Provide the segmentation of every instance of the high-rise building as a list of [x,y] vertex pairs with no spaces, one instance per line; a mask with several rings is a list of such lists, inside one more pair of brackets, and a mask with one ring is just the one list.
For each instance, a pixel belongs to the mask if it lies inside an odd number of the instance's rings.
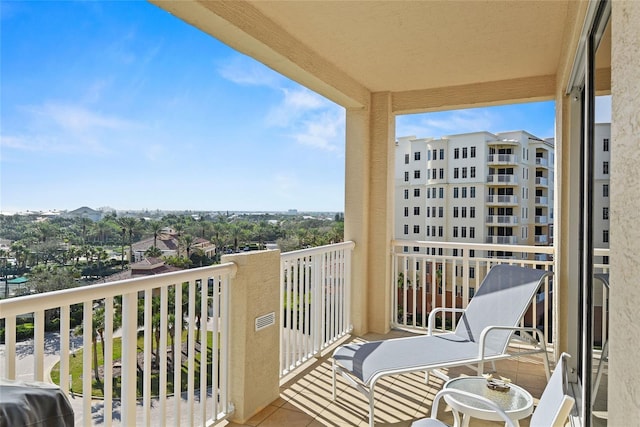
[[[400,137],[396,142],[396,231],[396,239],[449,242],[520,245],[551,245],[553,235],[554,139],[541,139],[525,131],[506,132],[494,134],[483,131],[435,138]],[[508,251],[497,251],[496,256],[514,256]],[[426,249],[408,247],[407,250],[419,252]]]

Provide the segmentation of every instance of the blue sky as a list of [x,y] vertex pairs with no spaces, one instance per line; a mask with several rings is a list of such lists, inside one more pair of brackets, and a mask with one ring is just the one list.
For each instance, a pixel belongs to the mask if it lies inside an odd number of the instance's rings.
[[[344,110],[144,1],[80,2],[1,2],[0,133],[0,212],[110,206],[117,209],[265,210],[342,211],[344,207]],[[540,137],[553,137],[554,107],[552,102],[398,117],[396,135],[426,137],[484,130],[497,131],[524,129]]]

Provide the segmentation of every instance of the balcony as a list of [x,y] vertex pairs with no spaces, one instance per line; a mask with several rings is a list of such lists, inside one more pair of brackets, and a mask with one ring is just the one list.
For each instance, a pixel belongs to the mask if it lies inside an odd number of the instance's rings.
[[517,237],[515,236],[487,236],[486,239],[486,243],[490,244],[507,245],[515,245],[517,242]]
[[[60,360],[60,387],[70,395],[78,425],[111,424],[166,425],[179,421],[180,425],[217,424],[241,410],[250,392],[234,379],[251,366],[279,373],[270,380],[257,376],[247,387],[262,388],[265,381],[280,382],[279,394],[274,396],[263,411],[250,418],[245,425],[286,425],[293,422],[352,425],[366,424],[368,404],[343,381],[339,380],[337,401],[331,402],[330,355],[333,347],[342,342],[394,338],[424,331],[425,319],[431,307],[465,307],[490,264],[513,261],[485,255],[505,251],[530,254],[532,260],[521,259],[517,263],[549,269],[554,248],[437,242],[393,241],[392,276],[403,278],[387,284],[393,291],[392,311],[385,315],[397,330],[383,335],[351,336],[351,254],[355,245],[349,242],[287,253],[269,251],[227,256],[221,265],[0,301],[0,312],[9,332],[0,363],[0,370],[6,377],[30,380],[48,380],[51,367]],[[433,394],[442,387],[443,382],[432,375],[429,384],[424,384],[424,376],[416,373],[391,378],[384,394],[379,397],[376,406],[376,422],[404,423],[427,415]],[[118,378],[123,387],[120,396],[103,380],[104,398],[92,399],[82,391],[91,389],[93,380],[91,319],[101,306],[106,309],[103,341],[105,353],[103,379]],[[545,383],[543,364],[533,356],[497,362],[498,372],[526,388],[537,398]],[[523,319],[545,331],[551,331],[550,286],[548,282]],[[184,353],[182,371],[177,373],[172,384],[186,383],[187,389],[181,392],[177,384],[171,391],[163,381],[159,394],[149,369],[136,369],[158,359],[160,378],[171,378],[172,349]],[[14,338],[17,316],[32,312],[35,320],[35,337],[31,342],[19,343]],[[79,336],[70,333],[70,309],[80,303],[88,315],[83,317],[84,332]],[[61,333],[44,332],[45,311],[58,307],[61,312]],[[210,341],[209,370],[200,370],[200,336],[218,336]],[[170,317],[185,319],[184,342],[169,346],[171,328],[182,327]],[[404,246],[441,249],[444,255],[403,254]],[[70,381],[70,366],[77,353],[82,367],[82,382]],[[120,338],[123,351],[121,362],[109,358],[115,341]],[[122,311],[122,329],[113,334],[114,314]],[[270,300],[276,310],[264,317],[264,300]],[[468,368],[451,369],[448,375],[473,374]],[[249,355],[237,352],[247,338]],[[279,346],[264,345],[263,339],[279,341]],[[210,319],[198,328],[197,316]],[[171,309],[156,325],[154,317]],[[141,341],[143,349],[157,348],[136,354]],[[183,396],[179,401],[171,397],[179,392]],[[121,366],[121,374],[116,375],[114,366]],[[276,355],[275,363],[269,363],[271,353]],[[447,420],[451,413],[442,413],[441,418]],[[441,276],[428,273],[441,269]],[[452,288],[460,289],[453,298]],[[460,256],[450,257],[454,249]],[[550,345],[552,335],[545,332]],[[141,307],[144,319],[138,320]],[[253,345],[261,345],[257,353]]]
[[536,157],[536,162],[535,160],[536,166],[547,167],[548,167],[548,158]]
[[496,205],[506,205],[504,206],[513,205],[518,205],[518,197],[514,195],[487,195],[486,200],[487,204]]
[[540,215],[542,216],[535,216],[535,224],[541,225],[545,225],[548,224],[548,217],[546,216]]
[[536,196],[535,199],[535,204],[548,205],[548,197],[542,196]]
[[487,157],[487,163],[491,165],[514,165],[518,163],[518,159],[517,155],[511,154],[489,154]]
[[535,235],[535,243],[538,244],[547,244],[549,240],[547,235]]
[[487,176],[487,184],[504,185],[517,185],[518,181],[516,175],[498,174],[491,174]]
[[499,225],[517,225],[519,221],[517,216],[513,215],[503,216],[505,215],[490,215],[486,217],[486,224]]
[[544,186],[544,187],[548,186],[548,179],[544,177],[536,177],[535,180],[535,185],[538,186]]

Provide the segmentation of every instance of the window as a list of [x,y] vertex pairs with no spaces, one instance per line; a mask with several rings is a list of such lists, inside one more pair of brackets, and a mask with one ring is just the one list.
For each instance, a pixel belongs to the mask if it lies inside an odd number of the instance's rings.
[[414,177],[415,179],[419,179],[420,177],[420,170],[414,170]]
[[427,150],[428,158],[428,160],[431,160],[431,151]]
[[477,167],[474,166],[470,167],[470,176],[471,178],[475,178],[476,176],[476,168]]
[[459,216],[459,209],[457,206],[453,208],[453,216],[454,218],[458,218]]
[[408,252],[408,247],[406,246],[403,247],[403,252],[406,252],[404,253]]
[[466,198],[467,196],[467,187],[462,187],[462,198]]
[[604,152],[608,152],[609,150],[609,140],[608,138],[604,138],[603,141],[603,150]]
[[603,243],[608,243],[609,241],[609,230],[603,230]]
[[602,190],[602,196],[605,197],[609,197],[609,185],[607,184],[603,184]]
[[443,248],[438,248],[438,255],[442,256],[443,254]]
[[461,227],[461,236],[462,238],[466,238],[467,227]]
[[436,216],[436,207],[434,206],[432,206],[432,214],[431,216],[435,218]]
[[[474,256],[475,258],[475,250],[471,249],[470,251],[469,249],[469,257],[473,258]],[[473,237],[472,234],[475,234],[471,232],[471,230],[474,230],[474,227],[470,227],[470,233],[470,237]]]
[[462,170],[462,179],[467,178],[467,167],[463,167]]
[[458,187],[454,187],[453,190],[453,198],[458,198],[459,196],[459,189]]
[[405,159],[404,157],[405,164],[409,164],[409,154],[405,154]]
[[419,152],[415,152],[414,155],[414,159],[415,161],[419,161],[421,158],[421,153]]
[[[420,251],[420,247],[414,246],[413,249],[414,252],[418,252]],[[419,261],[416,266],[416,269],[419,269],[419,264],[420,266]]]
[[459,159],[459,153],[460,155],[459,150],[460,152],[459,148],[455,148],[454,151],[454,159]]
[[435,200],[436,196],[436,189],[434,186],[432,189],[432,198],[434,198]]
[[459,168],[454,168],[454,179],[455,179],[459,178]]
[[444,187],[440,187],[439,190],[439,198],[442,199],[444,198]]
[[440,151],[440,160],[444,160],[444,149],[441,148]]
[[406,189],[404,191],[404,199],[408,199],[409,197],[409,191],[410,190]]
[[462,152],[462,158],[467,158],[468,153],[468,149],[467,147],[463,147]]
[[433,149],[433,160],[437,160],[437,150],[435,149]]
[[436,228],[437,227],[433,226],[431,228],[431,234],[434,238],[436,235]]
[[432,170],[432,179],[434,179],[434,181],[437,177],[437,170],[438,169],[434,168]]
[[405,224],[404,227],[404,234],[407,235],[409,234],[409,230],[408,225]]
[[[443,226],[439,226],[438,231],[438,235],[439,237],[443,237]],[[442,250],[442,248],[439,249]]]
[[603,174],[609,174],[609,163],[608,161],[604,161],[603,164]]
[[409,209],[408,207],[404,207],[404,216],[407,217],[409,216]]
[[475,198],[476,196],[476,190],[475,186],[471,186],[473,187],[470,187],[470,198]]
[[470,147],[470,156],[471,158],[475,158],[476,156],[476,148],[477,147],[474,146]]
[[418,225],[414,225],[413,228],[413,233],[416,234],[420,233],[420,226]]
[[420,207],[414,207],[414,215],[420,215]]
[[441,207],[439,207],[439,217],[442,218],[443,218],[444,214],[444,209],[441,205]]
[[[475,278],[475,267],[469,267],[469,278]],[[469,288],[471,298],[473,295],[474,288]]]
[[407,182],[409,181],[409,172],[404,172],[404,181]]
[[[454,256],[458,256],[458,249],[453,249],[452,251],[452,255]],[[457,272],[458,268],[456,265],[456,274],[457,276]],[[458,227],[454,227],[454,231],[456,228]]]
[[603,207],[603,220],[608,220],[609,218],[609,208],[607,207]]
[[430,235],[430,228],[428,225],[426,228],[426,236],[429,237]]
[[462,218],[466,218],[467,216],[467,207],[462,207],[461,212],[461,214]]
[[[426,211],[426,216],[429,217],[430,217],[430,210],[427,206]],[[427,226],[427,230],[428,232],[428,228]]]
[[439,179],[444,179],[444,170],[445,169],[441,168],[439,170]]
[[414,197],[420,197],[420,190],[421,189],[418,188],[414,189]]
[[[474,237],[475,239],[475,227],[469,227],[469,237],[473,239]],[[474,252],[472,249],[470,252],[470,256],[472,257],[474,256]]]
[[430,189],[427,189],[426,194],[426,195],[428,199],[431,198],[431,194],[429,190]]
[[472,206],[471,208],[470,206],[470,218],[475,218],[476,212],[476,208]]

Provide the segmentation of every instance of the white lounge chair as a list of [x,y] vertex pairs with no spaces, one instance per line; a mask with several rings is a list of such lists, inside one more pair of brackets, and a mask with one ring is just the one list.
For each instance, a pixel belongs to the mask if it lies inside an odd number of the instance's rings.
[[[537,406],[532,415],[529,423],[530,427],[561,427],[565,425],[566,420],[570,413],[575,401],[573,397],[569,396],[567,392],[567,381],[566,358],[570,357],[567,353],[563,353],[560,357],[553,374],[544,390]],[[443,422],[436,419],[440,399],[446,395],[463,395],[468,399],[475,399],[483,403],[492,409],[501,416],[507,426],[512,427],[516,425],[508,416],[504,411],[493,402],[485,398],[479,396],[453,389],[443,389],[435,395],[433,402],[431,416],[430,418],[426,418],[413,422],[411,427],[448,427]]]
[[[333,400],[336,396],[336,376],[339,372],[357,389],[367,397],[369,402],[369,425],[374,426],[374,389],[378,381],[385,376],[420,371],[430,372],[438,369],[464,365],[477,364],[477,373],[483,373],[484,361],[492,361],[537,352],[544,353],[545,368],[549,379],[548,359],[543,334],[534,327],[518,327],[519,322],[525,313],[543,280],[551,272],[509,265],[495,265],[488,273],[466,309],[434,309],[429,315],[428,335],[348,345],[338,347],[333,354]],[[442,311],[463,312],[455,331],[436,335],[432,334],[435,315]],[[525,339],[534,346],[532,350],[511,354],[506,351],[515,331],[519,331],[519,338]]]

